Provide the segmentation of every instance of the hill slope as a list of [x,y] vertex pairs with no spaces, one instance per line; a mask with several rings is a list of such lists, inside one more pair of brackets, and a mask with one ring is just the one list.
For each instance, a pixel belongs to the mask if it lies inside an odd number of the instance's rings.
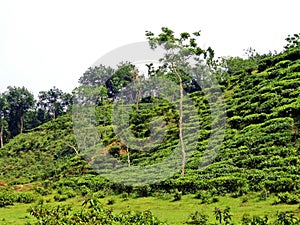
[[[178,189],[184,192],[195,192],[200,189],[213,189],[219,193],[234,192],[242,195],[250,190],[257,191],[265,189],[272,192],[299,192],[300,170],[299,132],[300,122],[300,48],[296,47],[274,56],[266,57],[253,67],[227,75],[226,85],[224,87],[227,117],[225,137],[217,156],[212,163],[204,170],[198,170],[211,133],[210,108],[203,90],[190,94],[198,110],[200,130],[196,149],[187,163],[186,175],[180,178],[179,171],[172,177],[162,182],[151,185],[152,190],[169,189]],[[97,177],[82,158],[75,155],[76,146],[72,128],[72,119],[70,115],[66,115],[49,122],[29,132],[16,137],[7,144],[1,151],[1,169],[0,179],[11,183],[24,183],[47,179],[53,179],[57,180],[63,177],[77,177],[74,182],[80,183],[80,175],[89,173],[92,180]],[[159,101],[155,107],[147,109],[147,104],[141,104],[138,112],[132,112],[131,127],[138,137],[147,137],[148,127],[149,122],[153,116],[161,115],[168,125],[168,130],[164,142],[153,151],[141,153],[133,150],[130,155],[131,165],[139,165],[154,164],[169,156],[178,144],[178,112],[164,101]],[[110,120],[110,106],[103,106],[98,108],[100,115],[98,119],[98,125],[99,131],[107,146],[106,150],[119,159],[127,162],[126,150],[116,137]],[[86,186],[91,187],[91,182],[86,178]],[[106,112],[106,116],[101,117],[101,110]],[[195,137],[189,137],[193,142]],[[104,183],[108,182],[100,179]]]

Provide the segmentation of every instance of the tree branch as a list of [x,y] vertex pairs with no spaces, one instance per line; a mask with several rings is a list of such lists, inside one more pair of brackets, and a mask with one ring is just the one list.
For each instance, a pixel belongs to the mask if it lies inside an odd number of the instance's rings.
[[76,147],[65,141],[64,142],[66,145],[74,150],[77,156],[79,153],[79,152]]

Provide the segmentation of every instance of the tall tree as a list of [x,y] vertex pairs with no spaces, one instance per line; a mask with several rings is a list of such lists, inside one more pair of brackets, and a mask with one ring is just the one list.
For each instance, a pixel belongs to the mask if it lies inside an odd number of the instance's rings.
[[167,74],[171,76],[179,85],[179,92],[180,96],[179,103],[179,125],[178,123],[181,151],[182,155],[181,176],[184,176],[185,168],[186,154],[183,137],[183,116],[184,80],[185,79],[190,76],[186,69],[188,66],[188,60],[192,57],[198,61],[200,61],[200,56],[202,56],[209,61],[211,61],[214,55],[214,51],[210,47],[205,50],[198,46],[197,39],[200,35],[200,31],[198,32],[194,32],[192,35],[186,32],[181,33],[178,38],[175,36],[173,31],[166,27],[162,27],[162,33],[156,36],[150,31],[146,31],[146,36],[152,49],[154,49],[158,46],[161,46],[166,52],[163,59],[159,60],[163,63],[156,72],[163,74]]
[[93,86],[95,85],[100,86],[104,85],[107,80],[114,74],[114,70],[110,67],[107,67],[103,65],[99,65],[92,68],[89,68],[79,79],[79,83],[82,85],[86,85]]
[[71,103],[71,95],[67,93],[65,93],[61,90],[55,87],[54,87],[47,91],[43,91],[39,92],[39,99],[37,105],[38,107],[50,115],[50,117],[54,119],[60,116],[68,110],[68,107]]
[[121,89],[125,87],[133,81],[135,80],[135,75],[134,71],[135,69],[134,65],[133,65],[129,63],[121,63],[116,70],[112,76],[106,81],[106,85],[108,92],[108,96],[114,100],[119,93]]
[[135,66],[127,62],[122,62],[117,66],[116,70],[112,69],[111,67],[107,67],[103,65],[96,66],[92,68],[90,68],[80,77],[79,82],[81,85],[81,90],[78,89],[74,92],[83,91],[87,91],[90,87],[97,90],[101,92],[101,99],[97,99],[100,100],[107,99],[107,97],[111,99],[115,99],[119,93],[121,89],[125,87],[130,83],[136,79],[135,74]]
[[295,34],[292,35],[294,36],[288,35],[289,36],[285,39],[288,43],[287,42],[286,46],[284,46],[285,50],[287,50],[291,48],[297,48],[295,47],[300,46],[300,33],[297,34],[296,32]]
[[2,94],[0,92],[0,148],[2,148],[4,144],[4,128],[7,124],[8,107],[7,100],[6,102],[6,97]]
[[22,133],[24,128],[24,116],[27,111],[33,107],[35,102],[33,94],[32,94],[24,87],[14,87],[8,86],[8,90],[5,94],[7,101],[9,109],[9,129],[12,136],[14,136],[18,134],[18,133]]

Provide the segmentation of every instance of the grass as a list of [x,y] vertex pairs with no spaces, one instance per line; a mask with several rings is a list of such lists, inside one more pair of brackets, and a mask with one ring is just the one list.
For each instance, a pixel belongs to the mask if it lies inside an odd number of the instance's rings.
[[[268,215],[270,220],[274,220],[277,212],[286,211],[292,212],[299,216],[300,216],[300,210],[298,205],[287,205],[283,204],[275,205],[271,205],[275,201],[275,197],[271,197],[266,200],[260,201],[256,192],[240,198],[233,198],[229,196],[223,196],[219,197],[219,202],[208,204],[201,204],[199,199],[195,199],[193,195],[184,195],[180,201],[174,201],[171,197],[168,199],[163,199],[156,197],[133,198],[129,197],[127,201],[118,196],[109,196],[99,200],[106,206],[112,208],[117,212],[124,210],[129,210],[140,211],[148,209],[152,211],[154,215],[167,222],[170,224],[175,225],[183,224],[191,213],[197,211],[209,215],[209,222],[215,222],[213,210],[217,207],[223,209],[227,206],[230,206],[234,222],[240,222],[243,215],[244,214],[263,216]],[[0,209],[0,225],[11,224],[17,225],[35,221],[33,217],[28,214],[27,209],[37,203],[31,204],[18,204]],[[83,198],[77,197],[68,200],[64,202],[55,202],[52,195],[46,197],[49,199],[53,199],[48,204],[52,205],[67,204],[71,205],[74,209],[80,209]],[[116,202],[112,205],[107,205],[108,199],[112,199]],[[249,199],[245,202],[242,202],[245,198]]]
[[32,222],[34,221],[34,217],[33,217],[26,211],[29,205],[21,204],[15,204],[14,206],[4,207],[5,208],[0,208],[0,224],[3,225],[9,225],[24,224],[27,222]]
[[[34,203],[26,204],[16,203],[12,206],[8,206],[6,207],[0,208],[0,225],[8,225],[12,224],[13,225],[17,225],[26,224],[26,222],[33,222],[37,220],[34,217],[29,214],[28,209],[38,203],[36,202]],[[53,199],[53,195],[52,195],[42,198],[45,200],[50,198],[50,202],[44,204],[55,206],[65,204],[73,205],[71,206],[75,209],[79,209],[81,205],[82,199],[78,197],[73,198],[68,200],[64,202],[55,202]]]
[[249,200],[242,204],[242,199],[246,197],[234,198],[227,196],[219,197],[219,202],[208,204],[201,204],[199,200],[192,195],[183,196],[181,201],[164,200],[153,197],[130,199],[126,201],[115,199],[116,203],[112,206],[117,212],[125,209],[140,210],[150,209],[156,216],[174,225],[183,224],[192,212],[198,211],[209,216],[209,222],[215,222],[214,215],[214,210],[216,207],[224,209],[228,206],[230,206],[234,222],[240,222],[244,214],[263,216],[268,215],[270,220],[275,219],[277,212],[286,211],[292,212],[300,216],[300,212],[297,205],[287,205],[283,204],[277,205],[271,205],[275,200],[275,196],[263,201],[259,201],[257,194],[249,194],[247,197]]

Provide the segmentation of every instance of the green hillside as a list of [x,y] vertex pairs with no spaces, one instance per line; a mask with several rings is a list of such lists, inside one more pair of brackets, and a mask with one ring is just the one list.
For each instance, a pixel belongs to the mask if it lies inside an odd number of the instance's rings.
[[1,152],[1,178],[9,183],[28,183],[53,177],[56,175],[58,168],[72,158],[75,154],[73,149],[69,145],[74,144],[74,137],[72,133],[72,121],[70,115],[65,115],[42,125],[35,129],[17,136],[4,146]]
[[[237,183],[254,190],[259,190],[264,187],[271,191],[281,183],[290,183],[277,191],[292,191],[297,189],[299,181],[299,129],[300,118],[299,114],[300,68],[300,51],[298,47],[280,54],[263,59],[255,68],[236,72],[230,75],[224,88],[227,115],[225,137],[217,156],[212,164],[200,172],[198,168],[201,162],[201,156],[206,147],[211,130],[210,111],[205,94],[201,91],[194,92],[190,95],[198,109],[200,129],[196,151],[187,164],[187,171],[185,178],[178,178],[190,189],[198,188],[203,183],[221,186],[231,192],[230,187],[236,187]],[[19,135],[8,143],[1,151],[2,161],[1,176],[5,178],[22,178],[27,182],[54,177],[59,167],[68,162],[76,153],[72,146],[77,147],[73,133],[72,119],[70,115],[65,115],[49,122],[27,133]],[[131,164],[154,163],[167,156],[173,151],[178,143],[178,129],[176,123],[178,119],[178,112],[170,107],[167,102],[158,101],[152,104],[141,103],[139,111],[132,111],[131,129],[140,137],[147,136],[148,124],[152,117],[161,115],[168,124],[166,139],[158,148],[150,152],[131,152]],[[103,125],[105,120],[109,122],[110,113],[107,113],[107,119],[99,118],[98,124],[104,143],[109,147],[108,151],[114,151],[115,157],[119,157],[126,162],[127,158],[122,145],[114,135],[114,131],[111,124]],[[103,107],[99,106],[100,115],[103,110],[110,112],[112,107],[107,106]],[[168,180],[176,185],[177,179]],[[229,185],[225,182],[237,182]]]
[[[80,152],[75,139],[71,112],[59,117],[13,138],[0,151],[0,180],[5,193],[11,193],[9,187],[18,184],[30,184],[39,188],[32,189],[41,194],[45,190],[53,190],[62,200],[76,196],[85,196],[89,193],[98,193],[105,190],[111,194],[134,194],[139,197],[155,196],[159,193],[174,193],[180,195],[196,194],[196,198],[206,201],[212,201],[214,196],[223,196],[227,194],[233,197],[240,197],[257,191],[267,198],[270,194],[278,197],[276,203],[300,204],[300,133],[300,45],[288,47],[284,52],[256,57],[252,56],[247,59],[228,58],[226,71],[215,71],[223,94],[217,91],[215,85],[190,91],[186,87],[187,95],[194,105],[184,104],[184,111],[187,119],[185,141],[188,150],[184,177],[180,175],[180,166],[175,159],[174,163],[178,168],[173,175],[171,167],[169,178],[148,184],[128,185],[109,180],[102,174],[98,174],[86,161],[97,162],[105,168],[107,161],[101,157],[110,154],[128,167],[124,168],[124,174],[136,166],[157,165],[177,152],[179,156],[179,111],[167,101],[159,98],[145,99],[138,105],[132,104],[129,108],[129,128],[135,136],[141,139],[149,137],[150,133],[149,127],[155,117],[165,121],[165,126],[155,128],[156,134],[164,133],[164,140],[148,151],[139,151],[133,148],[128,149],[119,139],[120,132],[126,132],[126,128],[122,123],[118,129],[111,118],[113,106],[111,100],[97,106],[95,118],[98,131],[105,148],[101,149],[102,153],[90,158],[89,152]],[[221,138],[222,127],[214,126],[215,121],[212,120],[212,111],[215,107],[209,98],[215,98],[217,102],[222,100],[224,95],[225,112],[222,116],[225,127],[224,139]],[[210,150],[216,152],[212,159],[206,157],[205,152],[211,141],[215,141]],[[128,178],[128,182],[139,174],[132,172]],[[220,134],[220,138],[210,139],[212,134]],[[144,178],[150,180],[154,177],[150,174]],[[191,113],[195,108],[197,115]]]

